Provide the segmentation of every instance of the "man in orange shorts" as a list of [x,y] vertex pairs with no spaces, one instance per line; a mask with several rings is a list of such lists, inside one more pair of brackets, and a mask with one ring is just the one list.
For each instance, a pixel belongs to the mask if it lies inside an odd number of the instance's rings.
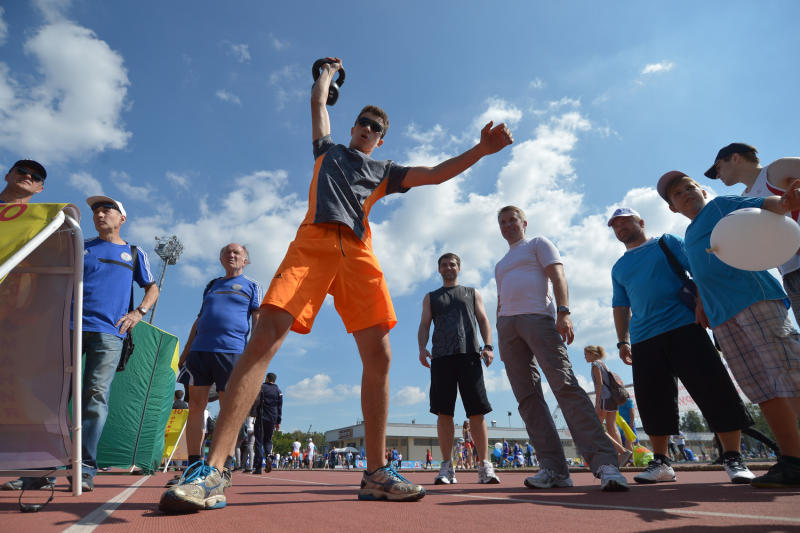
[[224,490],[231,483],[223,465],[241,424],[256,394],[270,362],[289,332],[308,333],[326,295],[330,293],[348,332],[353,333],[362,361],[362,406],[366,437],[367,463],[358,496],[362,500],[415,501],[426,495],[422,487],[411,483],[383,461],[389,398],[388,376],[391,357],[388,333],[397,321],[382,272],[371,246],[371,234],[367,217],[372,206],[384,195],[405,192],[411,187],[441,183],[463,172],[483,157],[497,152],[514,141],[505,124],[494,126],[491,122],[482,129],[480,142],[471,149],[434,167],[403,167],[392,162],[372,159],[371,154],[383,144],[389,121],[385,112],[376,106],[367,106],[360,112],[352,129],[349,147],[332,143],[326,101],[332,77],[343,67],[339,58],[329,58],[313,88],[311,98],[312,133],[315,161],[310,191],[308,212],[274,277],[261,306],[261,317],[245,350],[231,375],[228,396],[219,416],[207,465],[190,478],[165,492],[158,507],[163,511],[175,513],[226,506]]

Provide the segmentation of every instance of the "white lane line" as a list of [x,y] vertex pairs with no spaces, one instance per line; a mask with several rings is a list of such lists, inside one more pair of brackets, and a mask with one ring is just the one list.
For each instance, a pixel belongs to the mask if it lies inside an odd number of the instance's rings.
[[[554,506],[616,510],[622,510],[640,512],[654,512],[670,514],[704,516],[756,520],[769,520],[794,523],[800,523],[800,517],[786,517],[705,511],[700,511],[685,509],[659,508],[653,508],[629,506],[623,506],[555,501],[547,500],[526,499],[507,497],[497,497],[473,495],[451,492],[442,492],[438,493],[451,496],[483,500],[489,500],[505,502],[509,501]],[[283,478],[268,477],[272,479],[299,483],[334,486],[333,484]]]
[[144,476],[130,487],[126,489],[93,511],[71,526],[65,529],[62,533],[90,533],[108,517],[137,490],[137,488],[147,481],[152,476]]
[[668,508],[654,508],[581,503],[569,502],[561,502],[503,497],[480,496],[463,494],[459,494],[448,492],[449,495],[475,499],[503,501],[503,502],[512,501],[526,503],[531,503],[544,505],[615,510],[624,510],[640,512],[654,512],[672,514],[677,514],[744,519],[757,520],[770,520],[796,523],[800,523],[800,517],[786,517],[732,513],[715,512],[709,511],[698,511],[686,509]]

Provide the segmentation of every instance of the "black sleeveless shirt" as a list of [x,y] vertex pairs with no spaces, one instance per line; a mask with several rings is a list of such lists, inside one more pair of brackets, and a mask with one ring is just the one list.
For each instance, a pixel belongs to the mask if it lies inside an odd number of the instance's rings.
[[431,354],[432,358],[460,354],[475,354],[480,352],[480,346],[477,340],[475,325],[476,321],[474,309],[475,295],[475,288],[458,285],[454,287],[443,287],[429,293],[430,306],[434,325]]

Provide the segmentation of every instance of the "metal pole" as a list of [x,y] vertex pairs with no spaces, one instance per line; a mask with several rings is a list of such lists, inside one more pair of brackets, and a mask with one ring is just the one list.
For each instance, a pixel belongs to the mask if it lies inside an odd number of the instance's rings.
[[155,313],[159,300],[160,300],[161,290],[165,276],[167,266],[167,262],[164,260],[162,260],[163,265],[158,284],[159,292],[159,297],[154,304],[152,309],[150,312],[150,317],[148,323],[152,325],[154,318]]

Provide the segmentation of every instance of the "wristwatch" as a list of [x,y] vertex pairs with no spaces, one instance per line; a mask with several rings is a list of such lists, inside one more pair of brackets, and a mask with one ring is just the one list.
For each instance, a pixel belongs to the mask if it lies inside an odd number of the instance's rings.
[[142,314],[142,316],[146,315],[149,310],[149,308],[148,307],[140,306],[135,309],[138,311]]
[[626,341],[622,341],[618,342],[617,345],[616,345],[618,349],[623,345],[627,345],[630,346],[630,342]]
[[482,351],[485,350],[493,351],[493,346],[490,344],[485,344],[482,349]]
[[557,313],[560,313],[571,314],[570,311],[569,307],[561,305],[563,306],[557,306]]

